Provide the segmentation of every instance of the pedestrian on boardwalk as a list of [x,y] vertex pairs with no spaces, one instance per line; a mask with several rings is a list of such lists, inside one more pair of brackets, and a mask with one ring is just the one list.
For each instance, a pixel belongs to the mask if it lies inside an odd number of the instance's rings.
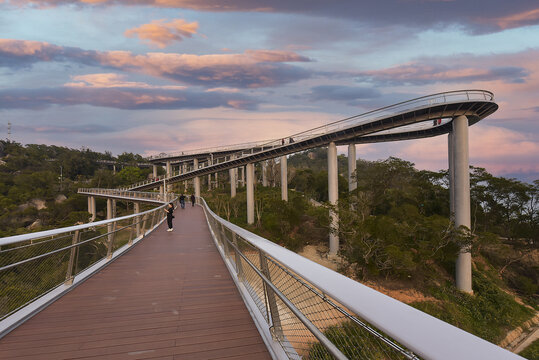
[[183,193],[180,197],[180,204],[182,209],[186,208],[185,207],[185,201],[186,197]]
[[173,214],[174,208],[172,203],[169,203],[165,208],[164,210],[167,214],[167,218],[168,230],[166,231],[173,231],[173,226],[172,221],[174,217]]
[[190,198],[193,208],[195,204],[195,201],[196,199],[194,194],[192,194]]

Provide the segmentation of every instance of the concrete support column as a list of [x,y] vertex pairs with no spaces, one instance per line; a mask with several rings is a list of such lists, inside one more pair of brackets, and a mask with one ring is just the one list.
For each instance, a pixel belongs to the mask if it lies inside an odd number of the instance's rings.
[[117,206],[117,201],[114,199],[112,199],[112,218],[115,218],[117,213],[117,209],[116,204]]
[[215,180],[215,184],[214,188],[217,189],[219,188],[218,179],[218,174],[217,171],[214,175]]
[[91,197],[89,196],[87,200],[88,200],[88,213],[92,214],[92,208],[91,201]]
[[236,195],[236,169],[229,169],[230,184],[231,192],[231,198],[235,197]]
[[108,198],[107,201],[107,211],[106,218],[108,219],[112,219],[112,199]]
[[[187,171],[187,166],[184,162],[182,165],[182,173],[186,173]],[[184,193],[188,192],[187,191],[187,180],[185,180],[184,183]]]
[[243,166],[239,169],[241,169],[241,186],[244,187],[245,187],[246,182],[245,179],[245,170],[246,172],[245,166]]
[[90,211],[92,215],[91,221],[94,221],[96,217],[97,212],[96,207],[96,201],[95,196],[92,196],[90,197],[91,201],[91,211]]
[[286,156],[281,156],[280,162],[281,170],[281,190],[282,200],[287,201],[288,201],[288,196],[287,175],[287,160]]
[[166,176],[167,178],[171,176],[172,172],[171,167],[171,163],[170,161],[166,161]]
[[154,179],[157,178],[157,167],[156,165],[152,165],[153,171],[153,177]]
[[356,169],[356,148],[355,144],[349,144],[348,147],[348,173],[349,193],[357,188],[357,180],[355,175]]
[[[196,197],[200,197],[200,179],[198,176],[194,178],[194,189],[195,195]],[[193,165],[195,170],[199,169],[198,168],[198,159],[195,158],[194,160],[194,164]]]
[[[212,187],[211,182],[212,182],[212,178],[211,174],[208,174],[208,191],[211,191]],[[209,166],[210,166],[214,163],[212,163],[212,159],[210,158],[207,159],[208,165]]]
[[455,176],[454,159],[454,138],[453,133],[451,130],[448,134],[448,169],[449,191],[450,212],[450,216],[454,221],[455,209],[455,199],[454,195],[455,181],[454,174]]
[[[338,177],[337,154],[337,149],[335,143],[331,142],[328,147],[328,193],[329,203],[334,206],[337,206],[338,198]],[[329,251],[329,255],[336,255],[339,248],[338,225],[338,215],[336,211],[330,210],[329,214],[330,220]]]
[[265,187],[269,186],[268,185],[267,176],[266,171],[267,173],[267,163],[268,162],[264,161],[260,164],[262,164],[261,168],[262,170],[262,185]]
[[254,224],[254,174],[255,176],[254,169],[254,165],[255,164],[251,163],[246,165],[247,179],[247,185],[246,189],[247,199],[247,224]]
[[[454,176],[454,189],[455,227],[466,226],[469,230],[471,227],[470,200],[469,165],[468,132],[468,120],[466,116],[459,116],[453,120],[453,154]],[[456,285],[459,290],[469,293],[473,293],[472,285],[471,249],[468,247],[462,247],[459,253],[456,266]]]

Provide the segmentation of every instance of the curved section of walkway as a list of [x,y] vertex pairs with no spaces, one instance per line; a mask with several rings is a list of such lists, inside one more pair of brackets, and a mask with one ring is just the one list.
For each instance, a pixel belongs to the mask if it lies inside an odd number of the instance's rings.
[[175,210],[174,232],[167,232],[165,223],[126,254],[0,340],[0,359],[220,359],[272,359],[212,240],[201,207],[189,207]]

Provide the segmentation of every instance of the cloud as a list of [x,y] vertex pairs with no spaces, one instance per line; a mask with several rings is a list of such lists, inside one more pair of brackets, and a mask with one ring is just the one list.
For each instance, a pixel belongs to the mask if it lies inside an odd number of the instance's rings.
[[95,73],[97,74],[79,75],[70,77],[75,82],[67,83],[63,86],[71,87],[88,88],[86,87],[97,88],[124,88],[153,89],[183,90],[187,88],[184,86],[176,86],[172,85],[164,86],[156,86],[141,82],[137,82],[125,81],[126,76],[124,75],[113,73]]
[[[487,168],[491,172],[497,175],[506,175],[504,174],[539,172],[539,165],[536,158],[539,151],[539,144],[533,135],[506,129],[501,127],[486,125],[482,122],[469,128],[469,139],[470,165]],[[447,136],[411,141],[399,151],[398,156],[415,162],[418,167],[434,170],[447,168]]]
[[336,85],[322,85],[311,88],[311,94],[308,94],[308,98],[312,101],[326,100],[343,101],[350,105],[354,105],[363,100],[371,99],[380,97],[381,93],[377,90],[373,88],[344,86]]
[[166,23],[164,19],[160,20],[155,20],[148,24],[144,24],[137,28],[133,28],[125,31],[125,36],[130,37],[137,37],[142,40],[146,40],[150,45],[160,48],[164,48],[173,42],[177,41],[181,41],[185,38],[189,38],[197,32],[199,23],[195,22],[188,23],[182,19],[176,19]]
[[509,83],[524,83],[529,74],[525,68],[517,66],[493,66],[489,67],[484,64],[473,62],[469,64],[441,64],[440,61],[450,62],[452,59],[424,59],[409,63],[395,66],[390,68],[372,71],[361,72],[357,74],[358,81],[366,81],[383,85],[421,85],[437,83],[457,83],[461,82],[466,83],[477,81],[489,81],[500,80]]
[[311,71],[296,66],[285,64],[291,62],[307,62],[311,60],[294,52],[273,50],[248,50],[242,54],[222,54],[200,55],[154,52],[141,55],[136,55],[128,51],[108,51],[102,52],[70,47],[62,47],[44,42],[4,39],[0,39],[0,66],[18,68],[40,62],[72,62],[86,65],[110,68],[124,71],[137,72],[173,80],[188,84],[216,87],[256,88],[277,86],[311,77]]
[[296,0],[230,0],[225,2],[221,0],[58,0],[4,0],[5,3],[17,6],[46,7],[65,5],[93,6],[98,5],[152,6],[156,7],[189,9],[198,11],[221,12],[265,12],[298,14],[349,19],[358,22],[363,22],[373,26],[384,27],[388,25],[404,25],[411,28],[424,29],[447,27],[453,25],[462,26],[472,32],[479,33],[500,31],[509,28],[539,24],[539,10],[536,2],[525,0],[501,1],[482,0],[470,1],[428,1],[414,0],[410,1],[392,0],[363,2],[359,1]]
[[197,92],[185,90],[173,90],[153,89],[80,86],[68,86],[61,88],[17,89],[10,89],[0,90],[0,109],[27,109],[40,110],[55,105],[65,106],[80,105],[88,105],[128,110],[159,109],[204,109],[220,107],[239,109],[255,109],[258,104],[255,100],[244,95],[215,92]]

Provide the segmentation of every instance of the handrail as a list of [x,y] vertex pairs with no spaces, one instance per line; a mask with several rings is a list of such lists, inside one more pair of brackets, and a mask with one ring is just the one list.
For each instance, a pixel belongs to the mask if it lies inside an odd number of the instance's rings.
[[[242,284],[246,280],[244,262],[238,263],[234,252],[230,251],[231,244],[236,244],[241,239],[240,246],[236,245],[234,250],[243,248],[246,253],[257,253],[264,254],[264,258],[274,262],[284,269],[304,283],[315,288],[319,295],[343,306],[344,311],[348,310],[372,326],[424,359],[505,359],[522,359],[521,357],[418,310],[320,265],[227,221],[221,218],[210,209],[202,197],[200,202],[204,209],[211,229],[227,260],[236,273],[232,273]],[[293,295],[297,299],[299,290],[294,290]],[[405,352],[401,356],[408,354],[412,359],[415,355]],[[275,269],[271,277],[278,273]],[[258,308],[251,311],[263,311]]]
[[164,203],[170,202],[175,196],[173,193],[167,193],[164,195],[158,192],[151,192],[133,191],[121,189],[88,188],[79,188],[78,191],[79,194],[92,195],[114,197],[132,199],[144,200],[153,202]]

